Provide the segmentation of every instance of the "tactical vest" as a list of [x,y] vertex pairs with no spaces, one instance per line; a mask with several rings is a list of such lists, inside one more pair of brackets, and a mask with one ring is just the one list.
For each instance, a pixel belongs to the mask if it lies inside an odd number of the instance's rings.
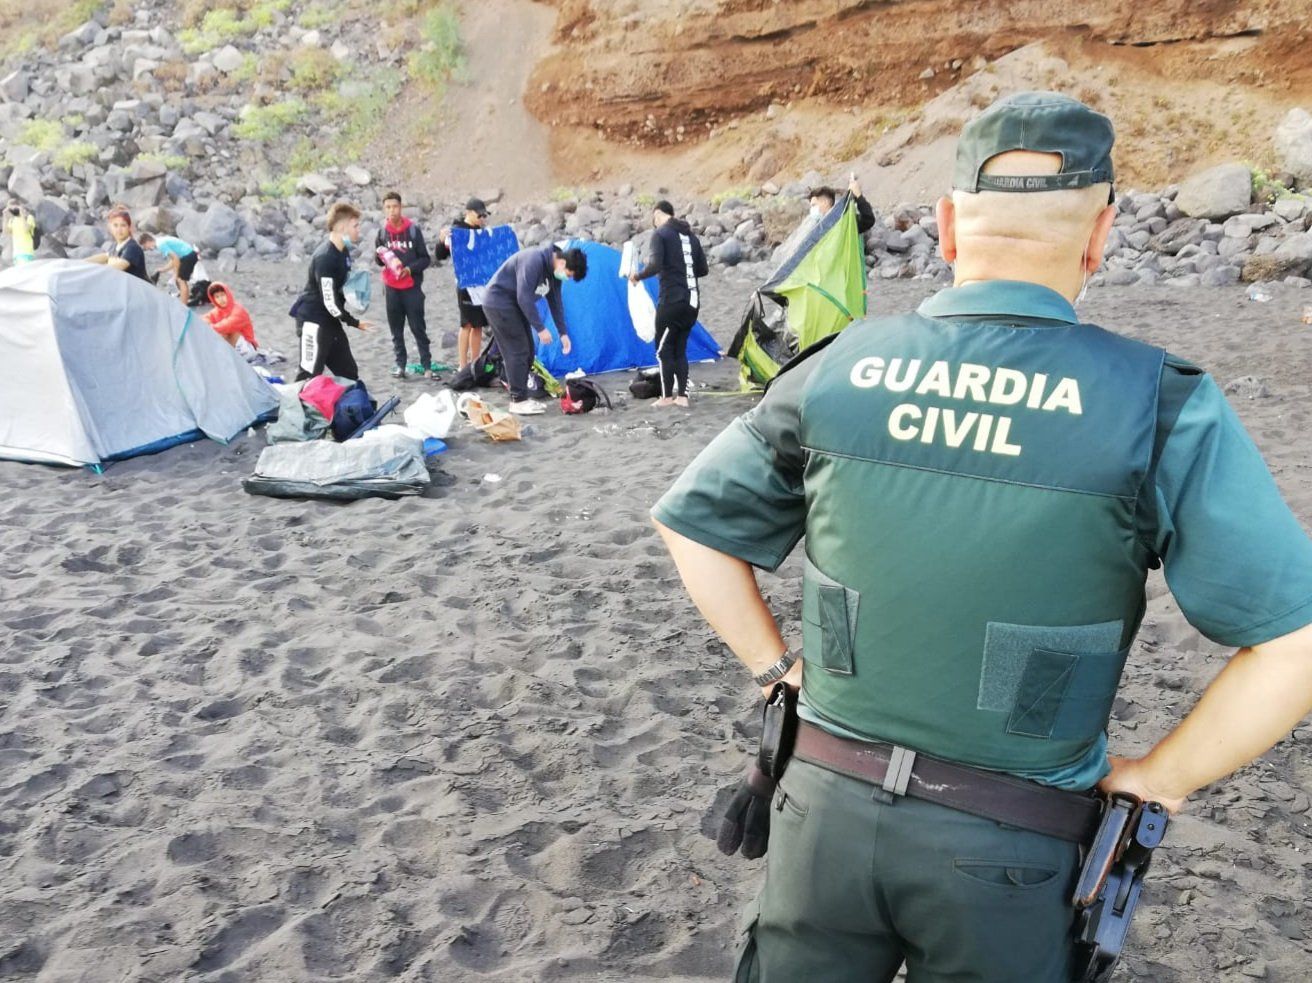
[[800,436],[805,452],[807,515],[803,608],[804,696],[812,712],[846,730],[949,759],[1004,771],[1034,772],[1068,767],[1089,755],[1104,731],[1128,650],[1144,613],[1144,577],[1154,557],[1136,533],[1136,509],[1153,453],[1162,351],[1089,325],[1017,326],[999,319],[968,321],[912,315],[853,324],[823,354],[800,399]]

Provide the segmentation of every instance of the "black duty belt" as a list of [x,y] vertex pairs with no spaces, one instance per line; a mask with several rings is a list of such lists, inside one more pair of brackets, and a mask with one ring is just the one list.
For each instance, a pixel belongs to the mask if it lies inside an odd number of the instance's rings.
[[1100,825],[1102,800],[1088,794],[1057,789],[1003,773],[986,771],[941,760],[893,745],[840,738],[806,722],[799,723],[793,756],[824,768],[879,787],[892,794],[927,800],[962,812],[1084,845],[1091,841]]

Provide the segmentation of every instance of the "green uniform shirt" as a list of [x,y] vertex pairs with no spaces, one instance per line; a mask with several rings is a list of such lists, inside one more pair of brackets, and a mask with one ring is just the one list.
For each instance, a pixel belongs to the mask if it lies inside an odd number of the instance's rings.
[[691,539],[765,569],[776,569],[805,534],[808,554],[803,606],[806,659],[804,714],[837,734],[883,740],[1068,788],[1089,788],[1107,772],[1105,724],[1122,664],[1143,614],[1146,569],[1162,563],[1171,590],[1191,624],[1217,643],[1241,647],[1268,641],[1312,622],[1312,544],[1283,501],[1257,450],[1214,381],[1201,370],[1157,350],[1082,324],[1065,298],[1039,285],[995,281],[948,289],[927,300],[916,315],[860,322],[780,375],[757,407],[734,422],[703,451],[652,511],[656,520]]

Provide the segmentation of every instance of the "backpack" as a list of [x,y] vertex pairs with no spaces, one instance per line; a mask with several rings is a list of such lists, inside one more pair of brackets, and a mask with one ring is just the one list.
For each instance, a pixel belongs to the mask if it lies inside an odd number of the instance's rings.
[[662,395],[661,380],[659,370],[645,370],[638,373],[629,385],[629,391],[636,399],[654,399]]
[[501,375],[503,362],[495,341],[491,341],[478,358],[458,371],[449,383],[449,388],[455,391],[467,391],[476,388],[485,388],[493,386],[497,378]]
[[339,397],[335,408],[332,420],[332,430],[334,438],[338,441],[344,441],[370,419],[377,410],[377,405],[371,398],[363,382],[358,382]]
[[564,381],[565,393],[560,399],[560,408],[566,415],[575,415],[589,412],[602,403],[608,410],[612,408],[611,401],[600,385],[588,379],[568,379]]

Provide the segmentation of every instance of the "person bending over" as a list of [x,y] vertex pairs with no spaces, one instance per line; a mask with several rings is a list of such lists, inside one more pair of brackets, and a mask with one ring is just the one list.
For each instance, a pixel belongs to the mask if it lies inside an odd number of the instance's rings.
[[587,275],[587,259],[582,250],[575,248],[566,250],[555,244],[521,250],[503,263],[489,283],[484,302],[484,310],[502,356],[511,396],[510,412],[523,415],[544,413],[544,404],[528,398],[528,377],[535,356],[534,333],[545,346],[553,340],[539,313],[536,302],[540,293],[544,294],[558,331],[563,352],[568,355],[572,349],[562,302],[561,287],[564,280],[582,281]]
[[198,262],[198,252],[196,247],[174,236],[156,235],[146,232],[140,236],[139,242],[144,250],[155,250],[165,257],[179,293],[179,298],[184,305],[190,306],[191,296],[191,281]]

